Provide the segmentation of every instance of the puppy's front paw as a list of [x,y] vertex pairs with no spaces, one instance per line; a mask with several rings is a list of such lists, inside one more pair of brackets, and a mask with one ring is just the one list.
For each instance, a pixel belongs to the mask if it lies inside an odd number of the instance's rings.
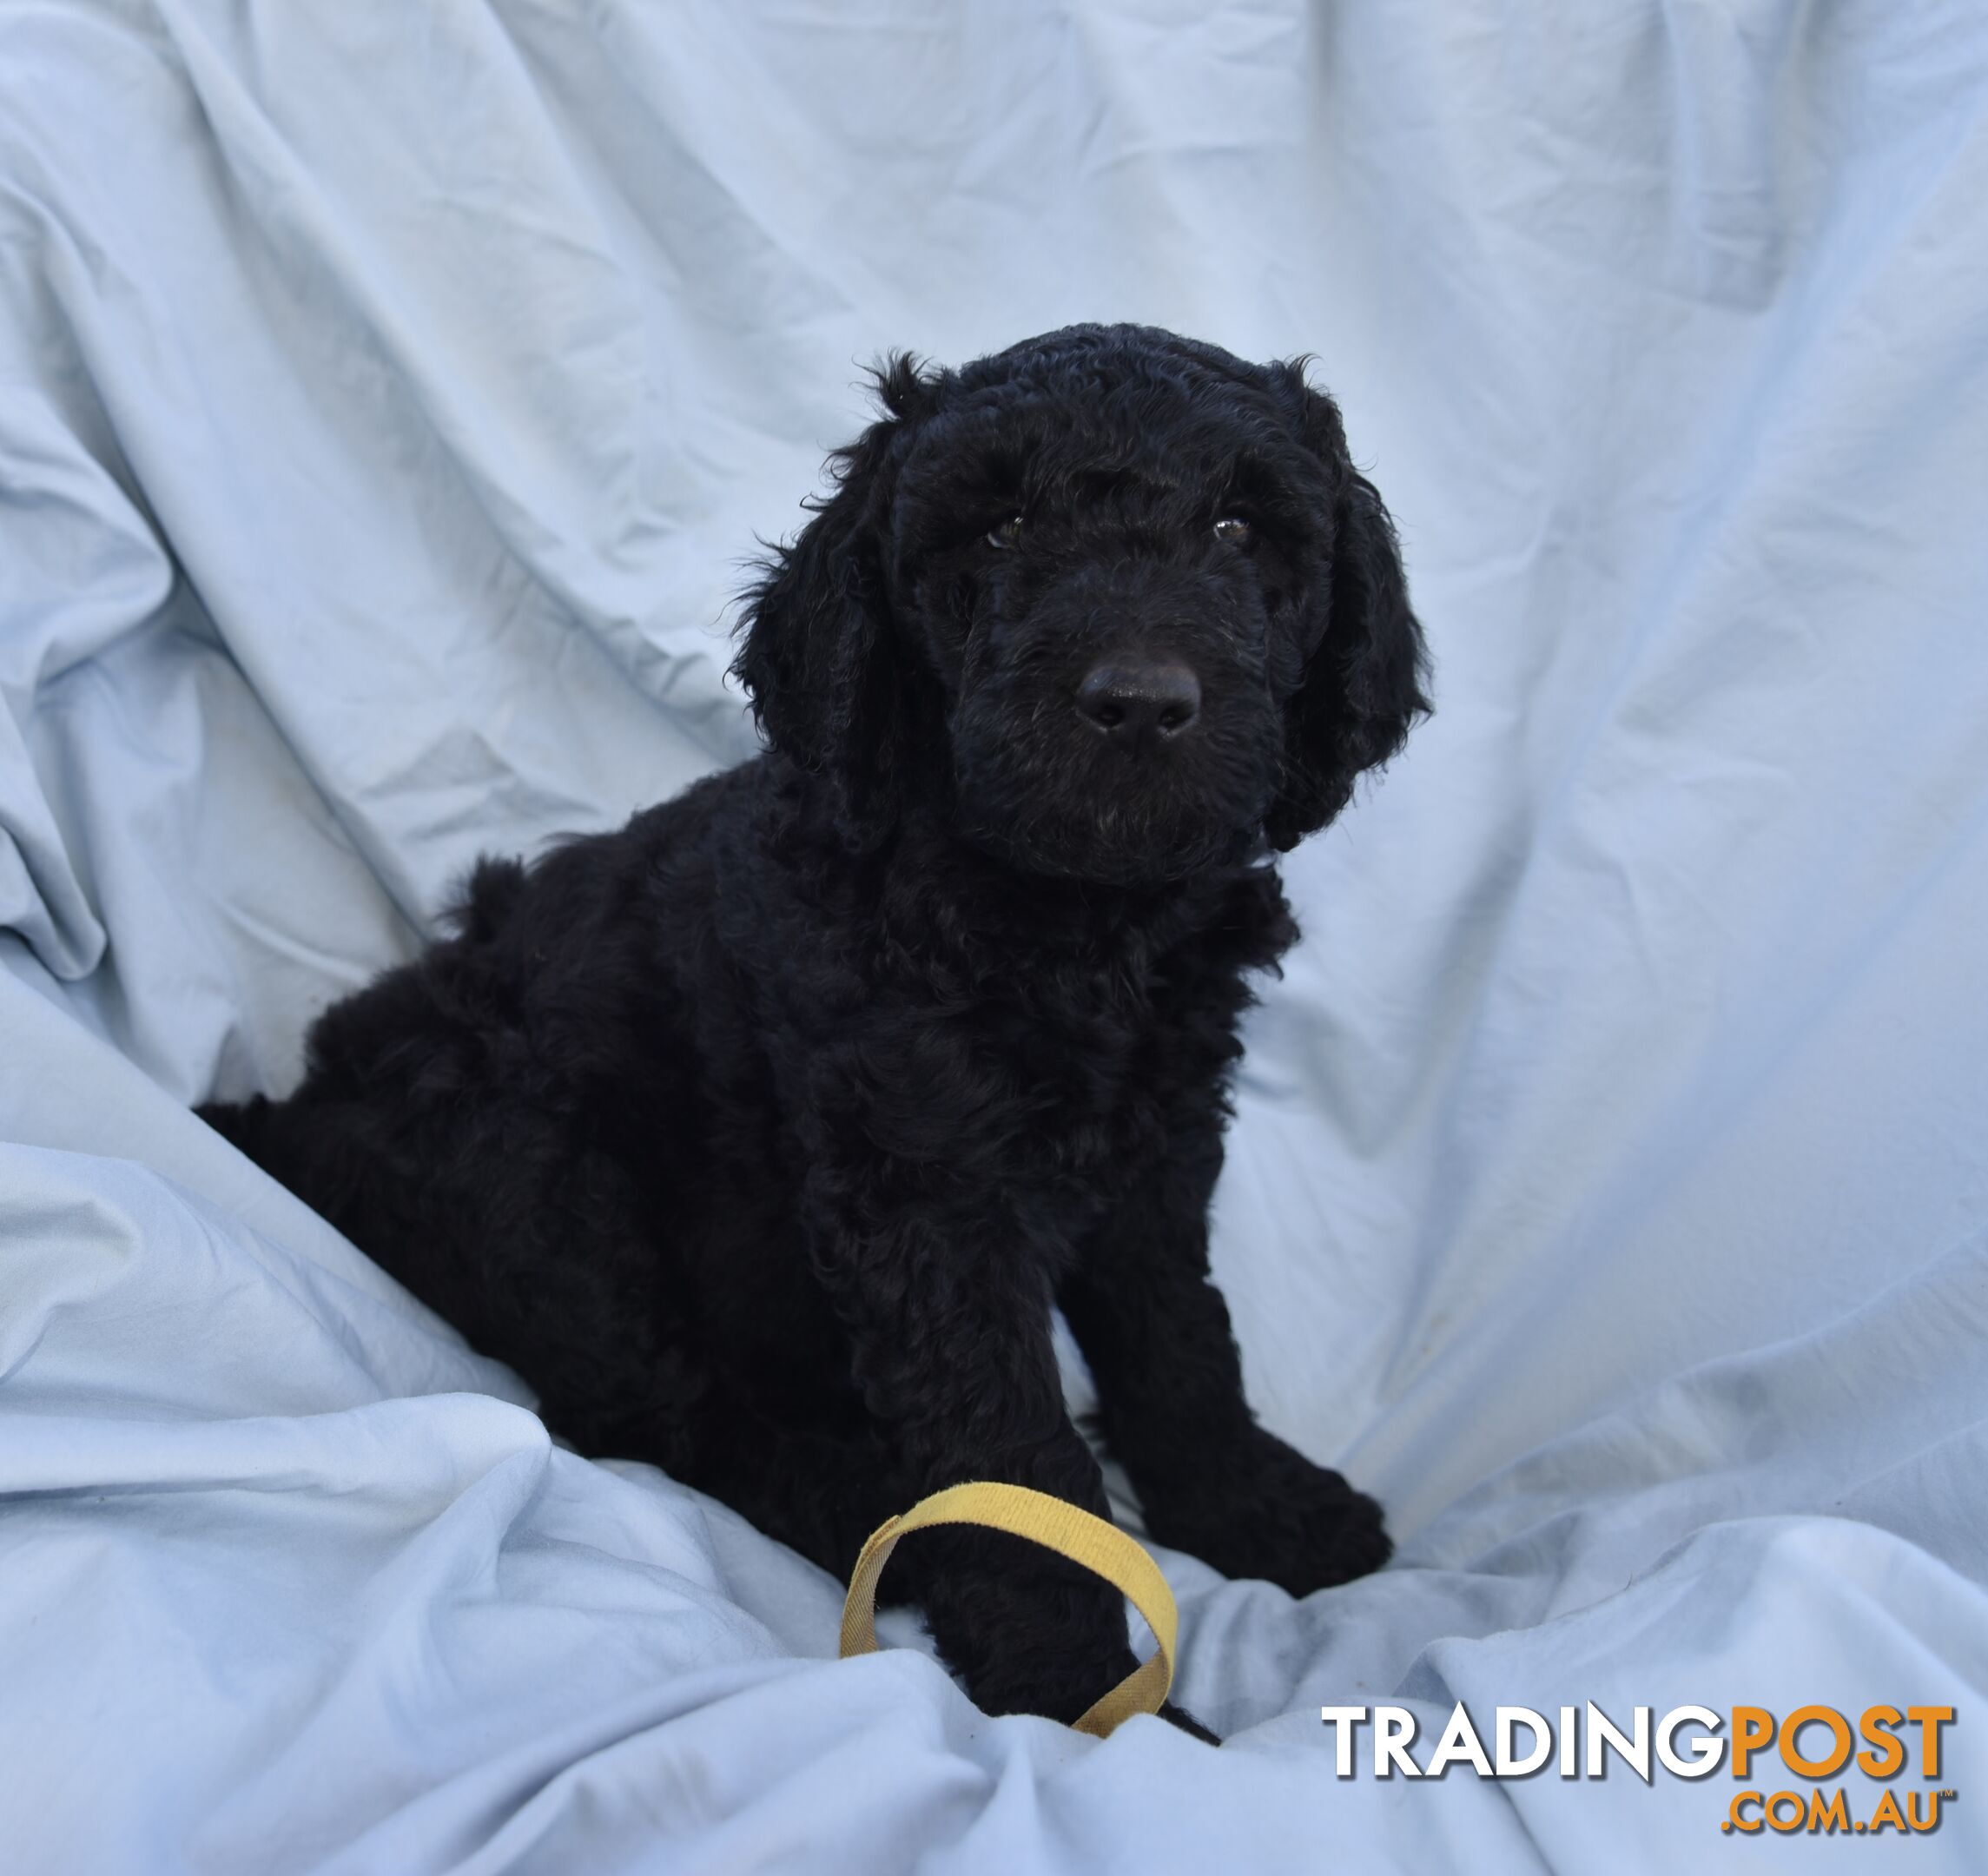
[[1380,1506],[1336,1472],[1316,1465],[1277,1438],[1257,1429],[1252,1443],[1212,1476],[1153,1496],[1145,1508],[1149,1532],[1159,1542],[1188,1551],[1231,1577],[1267,1579],[1298,1596],[1378,1569],[1392,1552]]

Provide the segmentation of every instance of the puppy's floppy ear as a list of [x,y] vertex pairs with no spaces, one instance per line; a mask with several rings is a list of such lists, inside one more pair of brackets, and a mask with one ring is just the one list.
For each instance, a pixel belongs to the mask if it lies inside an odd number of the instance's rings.
[[1349,800],[1358,775],[1397,753],[1414,722],[1430,708],[1421,687],[1427,668],[1422,633],[1410,606],[1394,528],[1375,487],[1351,467],[1337,409],[1327,396],[1304,385],[1301,360],[1282,368],[1283,387],[1298,400],[1302,432],[1337,481],[1329,579],[1309,600],[1304,634],[1308,652],[1299,684],[1286,704],[1285,771],[1265,825],[1272,846],[1285,851],[1333,818]]
[[929,405],[935,386],[909,354],[894,354],[875,370],[877,395],[887,413],[859,439],[830,456],[833,488],[793,545],[773,549],[763,565],[763,578],[747,593],[743,644],[731,669],[749,694],[756,722],[769,744],[808,771],[824,776],[835,793],[838,827],[853,847],[866,850],[880,843],[896,818],[903,782],[906,698],[889,604],[888,560],[895,462],[906,431]]

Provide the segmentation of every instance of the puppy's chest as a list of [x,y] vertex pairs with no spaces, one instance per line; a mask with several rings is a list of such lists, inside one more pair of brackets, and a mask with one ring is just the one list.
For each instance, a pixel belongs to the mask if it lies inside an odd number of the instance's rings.
[[1153,1071],[1165,1052],[1162,1026],[1149,1006],[1128,1009],[994,1009],[982,1016],[979,1036],[990,1072],[1001,1078],[1012,1099],[1038,1123],[1024,1138],[1030,1157],[1084,1171],[1125,1157],[1158,1122]]
[[1048,996],[1033,986],[994,992],[963,1004],[902,1010],[890,1025],[890,1040],[873,1056],[871,1139],[887,1151],[925,1158],[941,1139],[945,1159],[963,1175],[1007,1187],[1028,1187],[1047,1197],[1060,1186],[1092,1192],[1153,1155],[1164,1142],[1167,1095],[1179,1077],[1184,1047],[1164,1007],[1140,987],[1084,982]]

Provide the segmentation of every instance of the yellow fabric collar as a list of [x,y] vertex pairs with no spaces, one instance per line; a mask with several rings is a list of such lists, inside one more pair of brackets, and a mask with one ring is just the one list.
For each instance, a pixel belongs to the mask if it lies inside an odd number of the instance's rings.
[[1105,1576],[1128,1597],[1148,1623],[1158,1642],[1157,1652],[1074,1721],[1075,1728],[1102,1739],[1133,1713],[1157,1714],[1171,1687],[1178,1633],[1178,1610],[1173,1596],[1157,1565],[1139,1543],[1112,1524],[1051,1495],[1007,1483],[971,1481],[942,1490],[883,1523],[866,1542],[851,1577],[841,1626],[840,1655],[846,1658],[877,1650],[874,1611],[877,1581],[898,1540],[908,1532],[935,1525],[964,1523],[986,1526],[1032,1540]]

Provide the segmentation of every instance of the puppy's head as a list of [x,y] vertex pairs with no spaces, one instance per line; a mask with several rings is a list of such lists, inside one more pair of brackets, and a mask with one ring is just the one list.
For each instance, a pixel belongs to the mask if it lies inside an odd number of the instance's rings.
[[1291,364],[1254,365],[1150,327],[1084,326],[1047,334],[955,371],[924,371],[901,356],[877,374],[883,418],[835,458],[836,488],[793,546],[777,552],[750,598],[737,670],[769,742],[834,787],[843,835],[859,848],[879,842],[909,804],[943,813],[960,834],[1026,871],[1133,886],[1153,886],[1248,854],[1261,839],[1285,849],[1339,811],[1360,772],[1394,754],[1424,703],[1421,637],[1409,606],[1391,525],[1374,488],[1351,466],[1337,407]]

